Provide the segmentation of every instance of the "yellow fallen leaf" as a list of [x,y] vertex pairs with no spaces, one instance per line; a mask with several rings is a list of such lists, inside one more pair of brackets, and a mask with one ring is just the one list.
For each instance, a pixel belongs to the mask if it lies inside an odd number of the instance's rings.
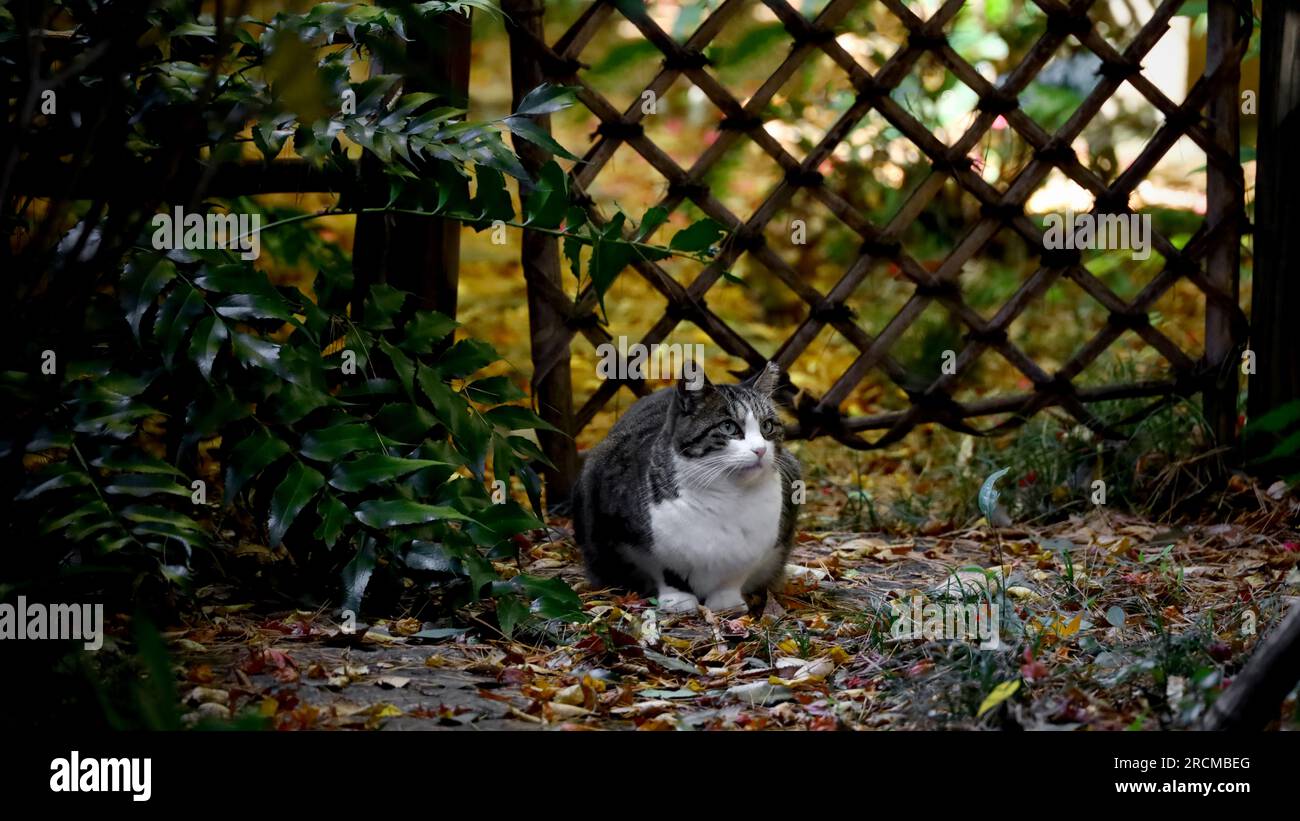
[[977,717],[982,717],[985,713],[1001,704],[1017,692],[1021,683],[1019,679],[1000,683],[988,694],[982,702],[977,713]]
[[415,618],[403,618],[393,623],[391,628],[393,633],[404,636],[408,636],[413,635],[422,629],[422,625],[420,620]]

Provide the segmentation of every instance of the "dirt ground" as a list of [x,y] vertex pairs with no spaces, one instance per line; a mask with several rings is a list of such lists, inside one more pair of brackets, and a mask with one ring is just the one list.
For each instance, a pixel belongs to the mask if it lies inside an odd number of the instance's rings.
[[[784,591],[748,614],[658,615],[650,601],[587,588],[564,519],[527,549],[521,569],[531,574],[562,576],[581,592],[586,624],[543,623],[507,639],[497,631],[488,605],[470,613],[469,629],[421,621],[418,613],[365,625],[349,636],[324,612],[265,612],[245,602],[214,604],[187,626],[169,633],[191,724],[220,723],[253,716],[278,729],[807,729],[951,728],[1102,729],[1191,727],[1241,666],[1255,643],[1300,592],[1299,551],[1270,514],[1231,524],[1168,527],[1099,510],[1038,531],[974,529],[914,538],[822,531],[800,532]],[[900,614],[921,614],[923,605],[959,604],[989,601],[1001,620],[1000,649],[982,649],[978,627],[964,638],[900,630]],[[1297,709],[1289,700],[1278,726],[1294,729]]]

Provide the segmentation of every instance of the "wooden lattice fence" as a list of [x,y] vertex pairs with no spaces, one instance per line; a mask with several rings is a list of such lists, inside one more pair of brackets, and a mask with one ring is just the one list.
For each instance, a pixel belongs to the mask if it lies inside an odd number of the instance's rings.
[[[923,21],[901,0],[881,0],[907,31],[907,40],[873,75],[835,40],[853,0],[833,0],[810,20],[783,0],[762,0],[786,29],[792,47],[782,63],[743,105],[710,71],[704,49],[749,1],[725,0],[680,44],[636,3],[592,2],[557,41],[547,42],[538,0],[506,0],[516,98],[542,80],[576,86],[579,100],[601,121],[594,143],[571,172],[572,188],[585,192],[621,145],[628,145],[670,182],[660,205],[671,212],[688,200],[731,232],[716,258],[684,286],[652,261],[636,260],[630,266],[667,300],[667,310],[640,342],[661,343],[682,320],[696,324],[724,351],[757,369],[768,359],[708,307],[705,296],[739,257],[748,254],[800,298],[807,313],[772,359],[788,370],[827,324],[857,347],[856,358],[822,396],[787,385],[796,422],[788,433],[796,438],[828,435],[854,449],[878,448],[896,442],[919,424],[932,423],[979,435],[1017,424],[1047,406],[1058,406],[1102,436],[1119,436],[1086,407],[1104,399],[1152,397],[1148,411],[1174,396],[1202,392],[1207,418],[1221,441],[1232,441],[1237,426],[1237,359],[1249,331],[1238,301],[1239,242],[1250,226],[1245,216],[1243,173],[1238,159],[1239,71],[1253,30],[1249,3],[1221,0],[1209,2],[1207,68],[1177,105],[1143,75],[1141,62],[1167,29],[1183,0],[1163,1],[1122,51],[1106,40],[1088,13],[1096,0],[1033,0],[1047,18],[1036,44],[998,86],[988,81],[948,43],[945,31],[964,3],[950,0]],[[1129,196],[1180,137],[1192,139],[1207,158],[1207,210],[1203,224],[1181,249],[1156,232],[1151,241],[1165,267],[1128,302],[1083,266],[1078,250],[1045,250],[1041,229],[1024,213],[1025,202],[1055,168],[1095,197],[1094,214],[1130,214]],[[584,50],[599,30],[626,18],[664,59],[647,90],[661,96],[683,75],[724,114],[719,134],[689,168],[683,168],[646,134],[640,99],[622,112],[582,77]],[[576,301],[562,290],[555,239],[525,231],[523,260],[531,310],[534,386],[543,416],[570,435],[581,431],[623,386],[640,395],[650,390],[640,379],[606,380],[582,407],[574,408],[569,376],[570,341],[580,333],[597,346],[613,338],[596,320],[597,298],[589,287]],[[887,224],[875,225],[816,170],[865,116],[879,115],[925,154],[930,172]],[[764,129],[760,113],[805,60],[823,53],[849,77],[857,98],[801,161]],[[816,289],[766,243],[764,227],[803,188],[861,238],[860,252],[827,293]],[[1008,339],[1008,326],[1060,278],[1071,279],[1108,311],[1108,323],[1061,367],[1050,373]],[[1110,185],[1081,162],[1070,145],[1126,80],[1164,119],[1136,159]],[[980,97],[976,118],[954,145],[946,145],[890,95],[927,52]],[[1101,60],[1099,81],[1061,128],[1051,134],[1022,110],[1018,97],[1070,36]],[[964,300],[956,275],[1004,227],[1018,234],[1039,259],[1037,268],[987,321]],[[957,355],[955,373],[944,373],[920,390],[890,349],[932,301],[947,307],[964,325],[966,343]],[[950,179],[980,203],[980,215],[936,269],[924,267],[898,242],[902,233]],[[785,172],[752,215],[736,214],[720,201],[704,180],[733,144],[750,139]],[[1169,379],[1080,387],[1072,381],[1128,329],[1170,362]],[[1204,354],[1194,359],[1149,321],[1153,303],[1184,277],[1206,295]],[[846,302],[882,260],[894,263],[915,289],[902,308],[883,328],[863,328]],[[968,155],[1000,116],[1033,149],[1033,157],[1002,192],[977,174]],[[995,350],[1033,385],[1030,392],[959,403],[950,393],[953,385],[978,357]],[[909,395],[907,409],[860,416],[841,415],[840,405],[870,371],[878,368]],[[576,466],[571,438],[554,436],[542,443],[561,467],[552,478],[561,494]],[[1008,413],[1006,421],[980,429],[970,419]],[[529,147],[525,161],[536,169],[549,157]],[[873,440],[864,431],[885,431]]]

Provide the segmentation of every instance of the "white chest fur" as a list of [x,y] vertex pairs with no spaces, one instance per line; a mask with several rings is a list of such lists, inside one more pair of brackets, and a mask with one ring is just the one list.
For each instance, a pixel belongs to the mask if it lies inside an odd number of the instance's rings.
[[689,577],[691,586],[703,597],[719,589],[740,589],[747,579],[778,558],[776,549],[782,505],[780,476],[774,471],[751,484],[737,485],[727,482],[703,488],[681,487],[677,498],[661,502],[651,507],[650,512],[654,559],[659,563]]

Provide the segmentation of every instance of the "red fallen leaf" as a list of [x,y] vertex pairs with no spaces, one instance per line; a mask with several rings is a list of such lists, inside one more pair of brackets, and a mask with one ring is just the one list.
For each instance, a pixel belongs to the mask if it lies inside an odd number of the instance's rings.
[[1049,717],[1050,723],[1086,723],[1088,719],[1088,713],[1085,707],[1072,702],[1064,705]]
[[1300,552],[1300,544],[1294,541],[1287,541],[1282,546],[1283,550],[1287,552]]
[[268,620],[259,625],[259,629],[264,631],[275,632],[286,634],[292,633],[293,629],[292,627],[279,620]]
[[197,664],[189,667],[186,674],[187,681],[197,684],[209,684],[215,680],[215,674],[209,664]]
[[291,667],[296,667],[296,664],[288,654],[280,650],[268,649],[263,651],[267,661],[273,664],[278,668]]
[[250,651],[249,657],[241,663],[240,668],[243,672],[249,675],[256,675],[264,672],[267,665],[265,657],[262,652],[254,651]]
[[528,683],[532,678],[532,673],[523,668],[515,667],[506,667],[500,671],[497,677],[499,681],[505,684],[513,684],[518,685]]
[[273,672],[273,676],[276,681],[283,683],[290,683],[297,682],[300,678],[300,674],[297,668],[293,666],[283,666],[276,668]]
[[809,729],[817,731],[834,731],[838,729],[839,725],[838,720],[832,715],[818,715],[813,718],[809,724]]
[[1221,662],[1226,662],[1231,659],[1233,654],[1232,647],[1226,643],[1221,641],[1217,641],[1210,644],[1207,650],[1210,656],[1215,660]]
[[269,649],[251,651],[248,659],[241,663],[240,667],[247,675],[255,675],[265,672],[268,666],[273,667],[278,671],[287,668],[294,669],[294,676],[292,680],[297,680],[296,665],[292,658],[282,651]]
[[292,710],[298,706],[300,702],[295,692],[291,689],[283,688],[272,694],[278,705],[277,712],[281,711]]
[[421,705],[407,711],[406,715],[418,718],[424,718],[437,719],[450,722],[454,717],[472,711],[469,707],[462,705],[452,707],[440,702],[434,710]]
[[1021,667],[1021,675],[1026,681],[1031,682],[1047,677],[1049,673],[1048,668],[1043,664],[1035,659],[1030,648],[1025,648],[1023,656],[1025,662]]
[[643,607],[648,604],[648,601],[638,594],[634,593],[613,596],[612,599],[616,605],[625,610]]
[[521,533],[511,536],[513,542],[519,550],[524,551],[530,549],[533,545],[532,541],[525,535]]
[[290,711],[277,713],[275,720],[276,729],[285,731],[302,730],[312,729],[316,724],[321,710],[311,705],[301,705]]
[[923,675],[933,669],[935,665],[933,661],[928,659],[924,659],[911,666],[907,672],[907,676],[914,678]]

